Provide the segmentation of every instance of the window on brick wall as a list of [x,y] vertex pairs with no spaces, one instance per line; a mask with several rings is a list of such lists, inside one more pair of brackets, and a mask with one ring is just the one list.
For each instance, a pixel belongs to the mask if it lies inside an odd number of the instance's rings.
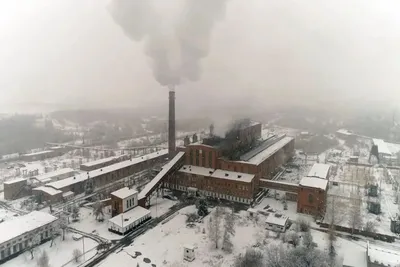
[[311,194],[309,194],[308,197],[308,201],[309,203],[313,203],[314,201],[314,196]]
[[212,166],[212,153],[210,150],[209,154],[208,159],[209,162],[208,162],[210,169]]

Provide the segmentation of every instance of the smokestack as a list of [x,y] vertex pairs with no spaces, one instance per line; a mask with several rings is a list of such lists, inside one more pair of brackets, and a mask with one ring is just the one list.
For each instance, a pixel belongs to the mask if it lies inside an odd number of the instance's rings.
[[176,146],[176,140],[175,136],[176,132],[175,127],[175,91],[173,87],[170,87],[169,96],[169,112],[168,133],[168,142],[169,158],[171,159],[175,156]]

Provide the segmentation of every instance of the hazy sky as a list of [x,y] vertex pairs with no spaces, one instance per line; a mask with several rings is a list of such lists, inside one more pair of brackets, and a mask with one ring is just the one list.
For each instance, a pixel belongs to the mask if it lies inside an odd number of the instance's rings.
[[[251,101],[249,105],[266,106],[289,102],[326,106],[330,104],[351,100],[371,101],[387,105],[400,102],[400,17],[398,13],[400,2],[393,0],[338,0],[332,1],[310,0],[229,0],[225,18],[215,26],[210,45],[210,55],[202,61],[203,73],[199,82],[186,82],[177,89],[177,105],[185,105],[195,110],[205,107],[211,103],[233,103],[241,101]],[[154,80],[148,59],[143,51],[143,44],[130,40],[114,22],[106,8],[110,0],[51,0],[19,1],[5,0],[0,2],[0,104],[5,107],[24,102],[67,103],[82,107],[125,107],[155,103],[166,103],[168,92]],[[160,23],[178,15],[183,0],[154,0],[163,4],[159,6]]]

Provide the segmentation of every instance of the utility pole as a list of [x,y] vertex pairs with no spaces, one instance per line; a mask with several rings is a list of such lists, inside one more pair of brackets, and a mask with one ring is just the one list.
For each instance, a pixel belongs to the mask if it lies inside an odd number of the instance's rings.
[[83,258],[85,262],[85,251],[84,238],[86,237],[82,236],[83,250]]

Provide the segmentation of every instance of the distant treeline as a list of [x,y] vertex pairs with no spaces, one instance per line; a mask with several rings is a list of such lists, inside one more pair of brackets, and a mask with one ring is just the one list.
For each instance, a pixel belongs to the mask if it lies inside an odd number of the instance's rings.
[[14,116],[0,119],[0,155],[15,153],[23,153],[30,149],[44,147],[46,142],[64,142],[72,140],[73,137],[66,135],[62,132],[57,130],[53,127],[53,123],[49,120],[45,121],[44,127],[39,127],[34,124],[38,116],[28,115],[16,115]]

